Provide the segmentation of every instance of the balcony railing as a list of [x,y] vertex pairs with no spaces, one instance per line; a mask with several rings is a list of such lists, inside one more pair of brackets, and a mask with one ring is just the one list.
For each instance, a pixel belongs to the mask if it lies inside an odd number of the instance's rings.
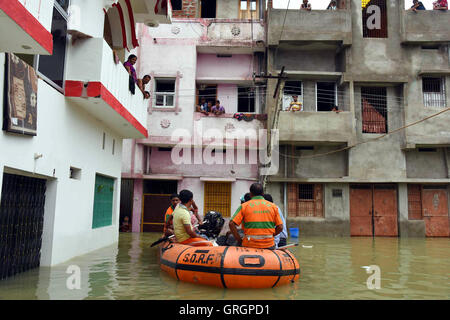
[[344,111],[338,113],[334,112],[307,112],[301,111],[297,112],[281,111],[279,119],[280,141],[293,142],[302,142],[345,143],[350,141],[352,137],[352,112]]
[[408,43],[431,43],[433,42],[440,43],[450,42],[450,33],[447,26],[450,24],[450,11],[434,10],[421,10],[416,12],[408,11],[403,11],[403,24],[402,28],[403,30],[402,41]]
[[42,54],[47,55],[53,53],[53,38],[51,33],[51,29],[54,0],[30,1],[20,0],[0,0],[0,52],[8,52],[30,54]]
[[269,9],[268,20],[268,46],[278,45],[280,41],[317,41],[340,42],[346,45],[350,45],[352,41],[352,29],[351,12],[349,9],[333,10],[317,10],[307,11],[303,10]]
[[[121,61],[116,61],[113,52],[106,42],[100,38],[93,38],[80,41],[70,47],[68,58],[68,68],[66,78],[66,96],[81,98],[79,102],[84,101],[83,105],[87,107],[87,111],[92,113],[96,117],[124,135],[124,137],[135,138],[147,137],[146,122],[148,100],[144,100],[143,94],[136,85],[135,95],[129,91],[129,75]],[[107,109],[108,113],[102,113],[102,109]],[[97,104],[100,97],[103,103]],[[80,89],[80,84],[87,89]]]

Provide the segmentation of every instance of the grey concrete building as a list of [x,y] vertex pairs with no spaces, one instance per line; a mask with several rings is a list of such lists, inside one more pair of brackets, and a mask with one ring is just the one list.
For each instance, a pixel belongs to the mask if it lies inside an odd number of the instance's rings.
[[[450,150],[450,71],[449,51],[450,39],[450,11],[432,10],[414,12],[404,9],[410,0],[338,1],[338,10],[316,10],[272,9],[270,0],[267,15],[267,73],[275,76],[284,68],[277,96],[273,97],[279,79],[268,79],[266,110],[268,114],[268,126],[279,130],[279,156],[280,166],[278,174],[266,177],[266,188],[287,215],[288,227],[300,227],[300,234],[331,236],[449,236]],[[297,95],[303,110],[294,112],[288,110],[293,95]],[[338,105],[339,112],[331,111]]]

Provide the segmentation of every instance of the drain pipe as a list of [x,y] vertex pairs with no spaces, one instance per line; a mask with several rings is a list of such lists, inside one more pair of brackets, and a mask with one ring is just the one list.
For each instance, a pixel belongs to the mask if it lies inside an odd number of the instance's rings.
[[[287,182],[284,182],[284,214],[286,220],[287,218]],[[284,146],[284,159],[285,157],[284,166],[284,171],[285,180],[287,177],[287,155],[286,157],[287,148],[288,147]]]

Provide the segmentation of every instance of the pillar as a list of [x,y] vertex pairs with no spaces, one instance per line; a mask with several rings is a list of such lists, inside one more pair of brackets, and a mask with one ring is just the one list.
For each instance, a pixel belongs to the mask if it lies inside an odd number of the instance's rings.
[[133,201],[132,226],[132,232],[141,232],[142,212],[143,190],[143,180],[141,179],[136,179],[134,180]]

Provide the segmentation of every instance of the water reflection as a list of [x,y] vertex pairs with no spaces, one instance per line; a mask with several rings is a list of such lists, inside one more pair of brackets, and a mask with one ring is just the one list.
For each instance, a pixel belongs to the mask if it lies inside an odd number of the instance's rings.
[[[239,300],[258,299],[292,300],[301,299],[450,299],[449,273],[450,267],[450,239],[355,238],[330,238],[316,237],[300,238],[300,245],[291,250],[299,260],[301,271],[300,282],[276,288],[252,290],[236,290],[211,287],[181,282],[171,278],[159,268],[158,248],[150,248],[150,244],[158,238],[158,234],[139,234],[128,233],[120,235],[120,243],[71,260],[60,265],[50,268],[44,267],[24,273],[12,278],[0,281],[0,299],[120,299],[127,300],[150,299],[176,300],[189,299],[235,299]],[[365,284],[369,275],[364,267],[377,264],[381,269],[381,290],[369,290]],[[70,275],[65,272],[70,265],[78,265],[81,271],[81,288],[77,290],[68,290],[66,283]]]

